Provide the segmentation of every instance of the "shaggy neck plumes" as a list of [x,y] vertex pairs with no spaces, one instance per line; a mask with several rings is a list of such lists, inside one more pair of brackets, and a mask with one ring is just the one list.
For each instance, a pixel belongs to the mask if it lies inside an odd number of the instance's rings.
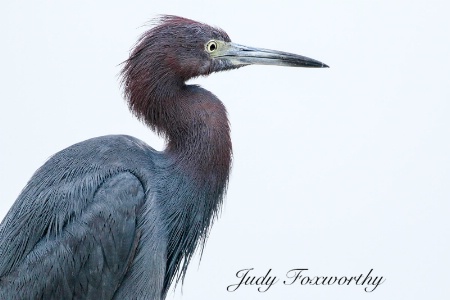
[[177,272],[183,277],[190,260],[198,245],[203,245],[213,221],[218,214],[226,188],[231,162],[231,145],[228,122],[226,116],[226,112],[221,102],[210,93],[196,86],[186,86],[183,91],[185,96],[180,99],[183,104],[179,105],[179,112],[184,114],[177,119],[177,126],[168,132],[168,146],[165,151],[168,158],[168,165],[164,187],[161,191],[161,199],[164,199],[168,216],[167,220],[169,236],[168,250],[167,254],[168,260],[164,289],[168,289]]

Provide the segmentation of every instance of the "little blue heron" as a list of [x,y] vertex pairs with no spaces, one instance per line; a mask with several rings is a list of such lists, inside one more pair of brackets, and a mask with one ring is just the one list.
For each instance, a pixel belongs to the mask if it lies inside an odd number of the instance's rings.
[[208,91],[196,85],[187,85],[186,81],[191,78],[253,64],[322,68],[327,66],[320,62],[303,56],[277,51],[248,47],[233,43],[224,31],[189,19],[173,16],[163,16],[157,25],[143,34],[125,62],[121,74],[125,97],[132,112],[155,132],[165,138],[167,145],[164,151],[156,151],[138,139],[123,135],[113,135],[94,138],[71,146],[53,155],[31,178],[0,225],[0,299],[164,299],[172,282],[184,277],[188,265],[197,247],[203,247],[210,228],[220,209],[227,185],[231,162],[232,150],[227,112],[221,101]]

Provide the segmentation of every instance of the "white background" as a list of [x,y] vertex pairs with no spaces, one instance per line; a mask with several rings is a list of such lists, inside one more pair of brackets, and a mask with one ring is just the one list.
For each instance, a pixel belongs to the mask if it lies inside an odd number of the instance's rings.
[[[121,133],[133,135],[162,150],[163,142],[129,114],[118,84],[119,63],[126,59],[130,49],[151,18],[164,13],[180,15],[221,27],[238,43],[293,52],[312,57],[330,65],[331,69],[307,69],[254,66],[194,80],[217,95],[227,106],[232,127],[234,163],[229,190],[221,217],[213,228],[200,265],[197,260],[191,263],[182,292],[179,287],[167,299],[449,299],[450,159],[450,35],[449,6],[447,1],[263,1],[247,1],[133,1],[21,1],[3,1],[0,13],[0,84],[0,219],[4,216],[32,174],[52,154],[79,141],[96,136]],[[243,287],[233,293],[226,292],[227,286],[238,281],[234,275],[238,270],[253,267],[256,275],[264,275],[269,269],[282,280],[286,271],[295,268],[310,268],[309,275],[355,276],[370,271],[387,279],[372,293],[365,293],[362,286],[284,286],[280,282],[265,293],[258,293],[254,287]]]

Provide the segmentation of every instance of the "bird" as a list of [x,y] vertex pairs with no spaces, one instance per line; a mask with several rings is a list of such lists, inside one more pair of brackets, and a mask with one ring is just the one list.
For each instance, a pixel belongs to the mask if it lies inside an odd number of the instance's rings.
[[255,64],[317,68],[328,68],[325,63],[303,56],[279,51],[250,47],[234,43],[222,29],[185,18],[171,15],[163,15],[158,18],[153,27],[144,32],[130,51],[130,55],[123,63],[120,75],[124,98],[133,114],[167,142],[163,151],[156,151],[141,140],[127,135],[111,135],[92,138],[73,145],[51,156],[32,176],[0,224],[0,299],[165,299],[171,285],[183,280],[190,261],[197,249],[203,249],[210,230],[220,211],[227,188],[232,160],[232,145],[227,111],[223,103],[212,93],[197,85],[186,83],[189,79]]

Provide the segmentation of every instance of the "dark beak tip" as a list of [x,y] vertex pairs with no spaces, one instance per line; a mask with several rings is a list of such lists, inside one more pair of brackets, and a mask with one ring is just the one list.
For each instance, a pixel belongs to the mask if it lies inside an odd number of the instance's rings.
[[322,68],[331,68],[327,65],[322,63]]

